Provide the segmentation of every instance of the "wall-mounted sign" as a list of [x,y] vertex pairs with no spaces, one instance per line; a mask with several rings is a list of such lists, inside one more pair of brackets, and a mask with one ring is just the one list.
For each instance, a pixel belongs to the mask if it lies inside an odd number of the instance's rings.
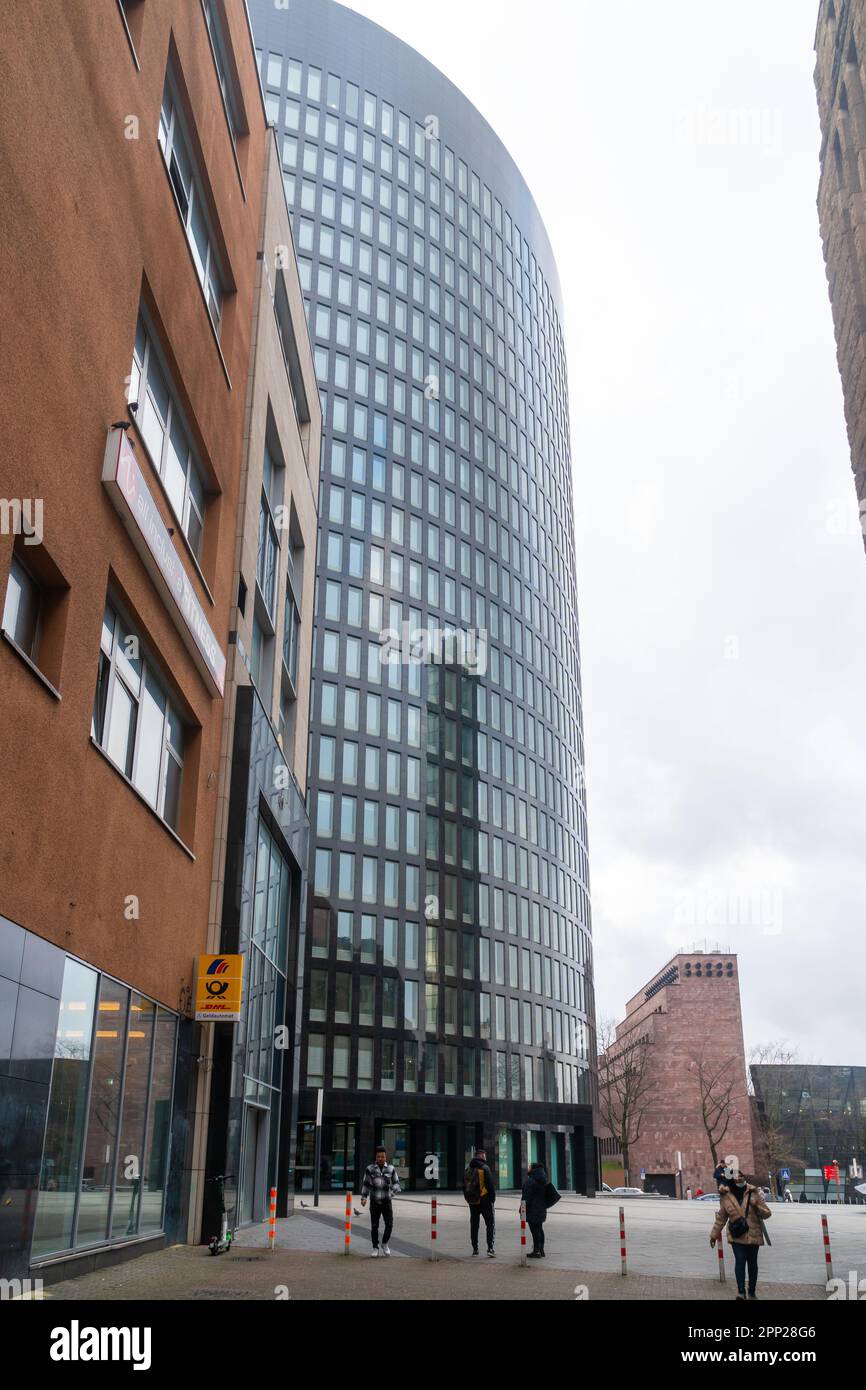
[[118,429],[109,430],[104,459],[103,481],[139,554],[171,612],[177,627],[199,670],[218,695],[224,695],[226,659],[209,624],[179,555],[164,523],[124,430]]
[[197,961],[195,1015],[196,1021],[240,1022],[243,985],[243,956],[239,954],[228,955],[223,953],[215,955],[200,955]]

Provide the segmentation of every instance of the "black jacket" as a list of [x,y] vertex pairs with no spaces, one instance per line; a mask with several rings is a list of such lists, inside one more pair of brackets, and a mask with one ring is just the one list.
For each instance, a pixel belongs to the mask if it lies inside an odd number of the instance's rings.
[[546,1191],[548,1183],[548,1177],[545,1169],[541,1166],[536,1166],[524,1181],[522,1188],[522,1199],[526,1207],[526,1216],[527,1222],[534,1225],[544,1223],[547,1214]]
[[487,1190],[487,1196],[484,1200],[489,1200],[492,1206],[495,1202],[496,1196],[494,1180],[492,1172],[488,1163],[473,1156],[468,1167],[472,1169],[480,1169],[484,1170],[484,1179]]

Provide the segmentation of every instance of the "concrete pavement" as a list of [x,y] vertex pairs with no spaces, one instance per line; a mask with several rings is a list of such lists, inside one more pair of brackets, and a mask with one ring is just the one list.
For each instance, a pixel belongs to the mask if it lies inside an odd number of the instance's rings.
[[[827,1213],[835,1274],[845,1275],[852,1269],[866,1277],[866,1207],[823,1208],[775,1203],[767,1226],[772,1245],[761,1250],[759,1259],[761,1284],[823,1285],[826,1278],[820,1211]],[[718,1279],[718,1256],[707,1243],[716,1208],[715,1203],[623,1200],[629,1273],[702,1279]],[[619,1200],[588,1199],[569,1194],[549,1214],[545,1228],[547,1256],[544,1267],[620,1274]],[[430,1195],[411,1193],[396,1199],[394,1249],[412,1246],[410,1253],[430,1253]],[[444,1193],[437,1198],[439,1256],[462,1258],[469,1254],[469,1211],[460,1193]],[[496,1206],[498,1256],[516,1260],[520,1253],[518,1195],[507,1192],[499,1195]],[[338,1220],[341,1231],[346,1201],[343,1194],[325,1194],[316,1215],[310,1206],[299,1210],[302,1215]],[[367,1213],[353,1219],[353,1241],[369,1242]],[[726,1238],[724,1245],[727,1278],[733,1281],[733,1258]],[[256,1232],[242,1233],[243,1241],[259,1239]],[[295,1238],[287,1231],[285,1239],[294,1245]]]
[[[378,1299],[401,1301],[485,1300],[530,1301],[732,1301],[735,1291],[732,1283],[635,1275],[622,1276],[591,1271],[561,1270],[539,1261],[521,1267],[514,1259],[446,1258],[435,1263],[405,1256],[371,1261],[368,1248],[358,1247],[350,1257],[282,1247],[275,1252],[237,1245],[230,1253],[214,1258],[202,1247],[178,1246],[105,1271],[53,1286],[46,1293],[53,1301],[175,1301],[195,1300],[265,1301],[350,1300],[367,1299],[373,1286]],[[765,1292],[767,1300],[823,1300],[823,1289],[775,1284]],[[317,1219],[302,1218],[297,1223],[323,1229]]]
[[[708,1236],[715,1208],[711,1203],[624,1202],[629,1274],[620,1275],[618,1202],[567,1196],[550,1213],[546,1227],[547,1259],[521,1266],[517,1194],[501,1194],[497,1203],[497,1260],[470,1257],[467,1207],[459,1193],[438,1197],[437,1262],[430,1262],[430,1200],[426,1194],[407,1194],[396,1200],[392,1258],[371,1262],[368,1212],[352,1217],[351,1255],[343,1255],[344,1194],[325,1194],[318,1209],[298,1206],[294,1217],[277,1222],[277,1251],[268,1252],[266,1224],[240,1232],[230,1253],[214,1258],[204,1248],[178,1246],[110,1269],[52,1286],[46,1294],[54,1300],[349,1299],[359,1298],[362,1259],[380,1292],[399,1300],[493,1299],[520,1300],[654,1300],[725,1301],[734,1299],[733,1259],[725,1245],[726,1283],[718,1281],[718,1255],[709,1249]],[[826,1297],[819,1209],[774,1205],[770,1228],[774,1246],[761,1250],[759,1293],[765,1300],[820,1301]],[[849,1268],[866,1275],[866,1208],[840,1208],[829,1213],[834,1272],[846,1278]]]

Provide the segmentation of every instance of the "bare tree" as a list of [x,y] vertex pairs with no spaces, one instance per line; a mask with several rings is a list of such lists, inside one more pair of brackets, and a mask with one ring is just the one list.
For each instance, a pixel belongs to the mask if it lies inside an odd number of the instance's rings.
[[650,1074],[649,1061],[651,1046],[648,1033],[635,1031],[617,1039],[614,1021],[609,1019],[600,1021],[598,1031],[598,1103],[602,1123],[618,1143],[622,1154],[625,1184],[629,1185],[631,1152],[640,1138],[649,1095],[655,1086],[655,1078]]
[[701,1116],[711,1155],[714,1170],[719,1161],[718,1155],[731,1121],[736,1112],[736,1097],[738,1089],[738,1062],[734,1056],[721,1059],[707,1056],[706,1044],[691,1060],[690,1068],[695,1074],[699,1092]]

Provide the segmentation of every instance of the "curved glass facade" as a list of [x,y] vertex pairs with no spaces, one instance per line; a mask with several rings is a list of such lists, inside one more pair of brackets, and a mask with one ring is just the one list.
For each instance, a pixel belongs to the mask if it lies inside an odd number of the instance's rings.
[[[411,1186],[433,1178],[454,1186],[471,1143],[495,1151],[506,1186],[527,1158],[544,1154],[556,1180],[592,1191],[592,958],[566,365],[557,274],[544,228],[520,173],[487,123],[443,75],[392,35],[328,0],[294,0],[288,11],[254,0],[250,7],[269,116],[277,125],[321,393],[324,421],[310,747],[313,893],[305,949],[305,1043],[301,1066],[301,1113],[313,1118],[313,1090],[325,1088],[325,1182],[350,1185],[372,1142],[386,1134]],[[309,1132],[302,1129],[297,1181],[311,1181]]]

